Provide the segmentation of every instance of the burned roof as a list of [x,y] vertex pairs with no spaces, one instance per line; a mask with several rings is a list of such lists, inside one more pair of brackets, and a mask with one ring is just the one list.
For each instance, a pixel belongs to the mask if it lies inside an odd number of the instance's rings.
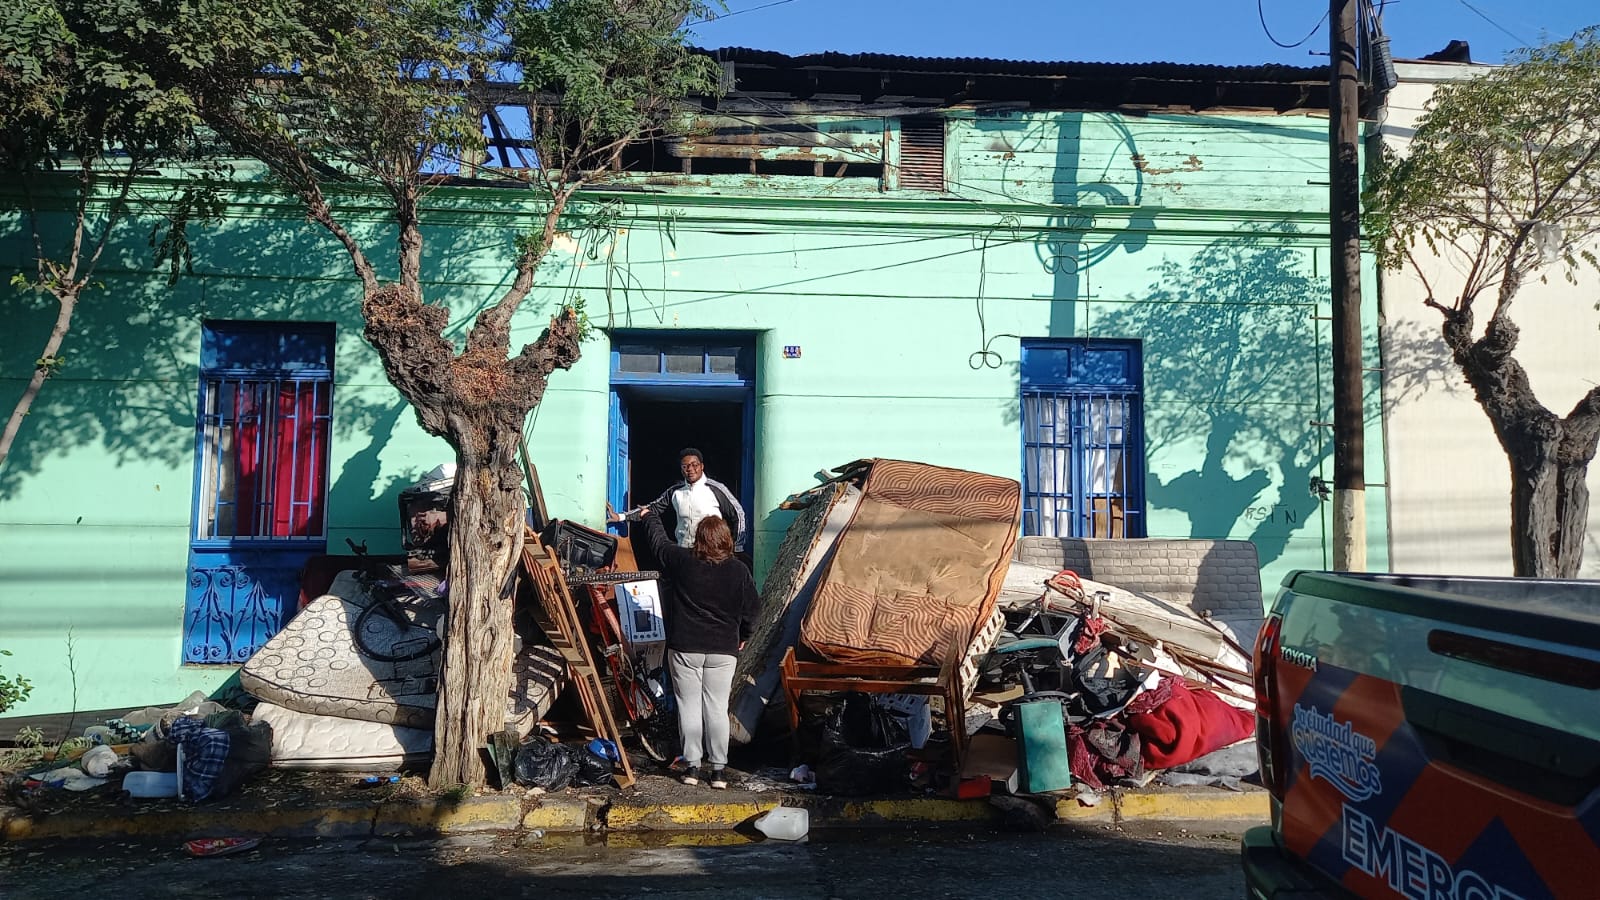
[[736,47],[702,51],[723,64],[730,95],[875,101],[893,99],[913,104],[1016,103],[1049,108],[1113,108],[1142,107],[1327,109],[1328,68],[1281,65],[1226,66],[1164,62],[1120,63],[905,56],[888,54],[824,52],[794,56],[772,51]]

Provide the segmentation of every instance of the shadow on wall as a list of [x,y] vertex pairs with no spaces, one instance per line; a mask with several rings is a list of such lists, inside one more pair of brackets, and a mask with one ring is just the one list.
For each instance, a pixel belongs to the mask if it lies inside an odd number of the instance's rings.
[[[1297,232],[1287,223],[1272,229],[1212,242],[1184,265],[1167,258],[1156,268],[1152,286],[1086,326],[1096,335],[1143,338],[1147,388],[1145,423],[1147,459],[1193,458],[1181,448],[1203,436],[1199,465],[1174,474],[1154,466],[1146,485],[1150,506],[1185,512],[1192,537],[1211,538],[1240,535],[1256,544],[1263,567],[1281,558],[1293,536],[1321,518],[1312,477],[1331,479],[1331,429],[1313,422],[1325,421],[1331,403],[1326,326],[1315,318],[1330,289],[1327,278],[1310,273],[1305,249],[1287,243]],[[1419,328],[1393,331],[1385,337],[1386,365],[1397,372],[1381,402],[1391,408],[1437,385],[1439,367],[1448,364],[1437,336]],[[1367,409],[1380,408],[1380,378],[1368,377]]]
[[[337,470],[329,499],[335,508],[376,499],[392,500],[409,478],[397,476],[380,485],[380,452],[410,408],[392,389],[362,334],[361,295],[347,256],[322,230],[297,218],[239,217],[194,232],[195,271],[169,284],[144,241],[151,220],[133,218],[120,231],[121,242],[108,247],[96,278],[105,283],[81,299],[61,353],[66,365],[43,386],[0,473],[0,501],[16,498],[29,480],[51,471],[50,461],[76,451],[98,452],[103,467],[154,466],[187,472],[194,462],[200,326],[205,319],[335,322],[337,331],[334,433],[336,440],[360,440],[364,445]],[[448,300],[459,310],[447,335],[459,340],[477,312],[496,300],[510,280],[514,237],[523,218],[507,215],[466,226],[429,227],[424,274],[432,301]],[[13,331],[0,355],[0,415],[9,415],[52,326],[56,307],[50,297],[27,294],[14,297]],[[13,271],[32,257],[31,240],[20,217],[0,221],[0,267]],[[384,278],[394,275],[393,237],[387,225],[362,223],[357,231]],[[556,254],[541,273],[544,283],[564,285],[572,260]],[[537,322],[560,297],[542,291],[525,303],[526,321]],[[46,247],[71,224],[64,216],[45,216]]]
[[1184,265],[1169,258],[1156,266],[1153,285],[1092,323],[1092,334],[1143,338],[1146,382],[1145,427],[1147,460],[1192,460],[1199,449],[1199,464],[1175,473],[1153,464],[1146,486],[1150,507],[1182,511],[1189,519],[1192,538],[1244,537],[1256,544],[1263,567],[1282,556],[1292,535],[1318,520],[1318,501],[1308,487],[1328,459],[1331,436],[1314,424],[1327,401],[1320,393],[1318,301],[1327,295],[1328,282],[1308,271],[1309,253],[1287,243],[1296,233],[1291,225],[1278,225],[1268,234],[1250,233],[1211,242]]

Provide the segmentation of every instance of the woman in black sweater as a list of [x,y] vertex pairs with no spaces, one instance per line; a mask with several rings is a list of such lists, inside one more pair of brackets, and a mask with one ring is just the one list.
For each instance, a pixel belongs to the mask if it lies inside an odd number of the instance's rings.
[[692,549],[681,548],[667,536],[658,515],[647,512],[643,517],[654,554],[670,582],[666,615],[668,660],[688,771],[682,779],[685,784],[699,785],[702,761],[711,764],[710,787],[727,788],[723,771],[727,762],[730,728],[728,709],[737,655],[751,631],[759,603],[750,570],[734,556],[734,541],[726,522],[715,516],[700,520]]

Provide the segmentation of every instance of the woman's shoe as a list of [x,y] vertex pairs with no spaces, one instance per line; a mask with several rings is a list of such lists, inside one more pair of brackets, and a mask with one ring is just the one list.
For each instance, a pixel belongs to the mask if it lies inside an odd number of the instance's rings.
[[692,768],[682,776],[680,780],[684,785],[693,786],[699,785],[700,781],[698,777],[698,769]]
[[713,770],[710,780],[709,785],[712,789],[722,790],[728,788],[728,783],[722,770]]

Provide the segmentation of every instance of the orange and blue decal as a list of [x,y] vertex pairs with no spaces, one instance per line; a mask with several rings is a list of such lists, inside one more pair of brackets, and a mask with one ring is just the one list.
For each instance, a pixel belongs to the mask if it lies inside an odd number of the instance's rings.
[[1279,665],[1278,718],[1289,725],[1291,763],[1282,806],[1282,834],[1287,847],[1361,897],[1405,897],[1414,900],[1528,900],[1600,896],[1600,796],[1592,796],[1574,810],[1522,794],[1455,767],[1431,760],[1417,732],[1407,724],[1399,688],[1391,682],[1357,673],[1321,660],[1315,669]]

